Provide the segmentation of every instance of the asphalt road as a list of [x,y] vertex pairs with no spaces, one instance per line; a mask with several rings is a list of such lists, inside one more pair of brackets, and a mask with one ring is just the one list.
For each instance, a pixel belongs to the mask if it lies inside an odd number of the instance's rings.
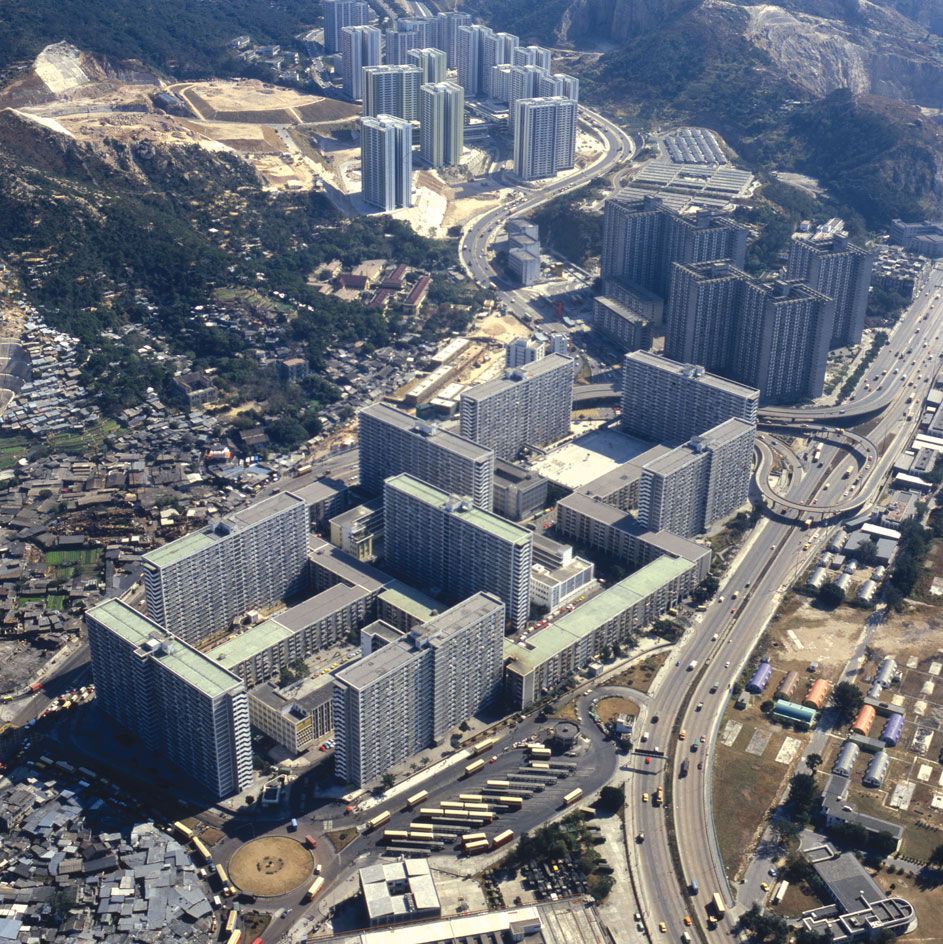
[[[637,848],[641,906],[651,930],[659,937],[658,922],[667,924],[666,940],[678,940],[685,929],[683,918],[687,913],[695,918],[695,932],[704,927],[706,901],[717,890],[731,907],[733,903],[715,839],[711,797],[713,747],[730,686],[737,678],[784,591],[797,578],[816,549],[805,545],[819,532],[804,532],[793,525],[765,519],[754,529],[750,551],[739,558],[695,632],[674,654],[677,662],[646,709],[641,725],[654,731],[651,740],[677,749],[670,758],[659,762],[654,777],[673,778],[673,803],[669,812],[642,801],[643,785],[629,790],[627,799],[636,831],[645,831],[646,841]],[[868,434],[881,453],[866,504],[880,496],[881,483],[918,425],[921,411],[915,408],[912,421],[906,421],[907,399],[913,393],[916,405],[922,401],[940,363],[943,303],[934,301],[935,288],[943,284],[943,272],[936,270],[930,276],[931,294],[920,298],[891,338],[891,344],[868,373],[868,378],[882,374],[884,363],[901,366],[896,376],[882,416]],[[802,503],[843,490],[846,453],[833,445],[823,446],[822,464],[794,471],[787,496]],[[668,841],[667,816],[671,815],[684,867],[684,885],[696,877],[701,890],[693,899],[677,880]],[[711,936],[732,935],[733,918],[729,916]],[[680,762],[687,757],[691,769],[687,778],[678,778]],[[918,327],[928,346],[912,347]],[[685,728],[688,740],[678,743],[677,731]],[[699,664],[692,673],[685,667],[694,659]],[[910,346],[913,357],[896,356]],[[738,911],[753,901],[737,901]],[[698,754],[689,753],[692,744],[698,744]],[[659,717],[656,725],[649,724],[652,714]]]
[[[543,204],[563,194],[579,188],[592,179],[608,173],[633,156],[635,147],[632,137],[603,116],[579,105],[580,122],[604,141],[607,147],[605,155],[593,164],[578,173],[551,181],[510,206],[505,205],[492,209],[476,219],[464,230],[459,243],[459,260],[467,274],[478,283],[485,286],[497,284],[498,276],[489,259],[489,247],[497,232],[505,226],[508,220],[527,214]],[[529,306],[516,298],[513,292],[504,292],[502,297],[505,303],[517,317],[527,321],[532,315]]]

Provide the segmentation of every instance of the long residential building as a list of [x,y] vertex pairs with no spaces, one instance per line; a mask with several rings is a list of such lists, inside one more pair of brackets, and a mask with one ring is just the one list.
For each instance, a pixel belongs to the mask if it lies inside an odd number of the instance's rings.
[[142,558],[147,615],[170,632],[194,644],[228,628],[234,618],[253,608],[269,605],[301,591],[305,583],[309,514],[305,500],[283,491],[150,552]]
[[452,729],[491,704],[500,696],[505,612],[503,601],[489,593],[477,593],[426,623],[387,643],[335,676],[333,702],[336,774],[340,779],[363,786],[412,755],[433,745]]
[[490,512],[492,505],[494,466],[494,453],[492,449],[445,430],[435,423],[421,420],[383,403],[378,403],[363,409],[359,415],[359,439],[360,485],[368,494],[382,496],[384,480],[392,476],[407,473],[449,493],[470,496],[475,506]]
[[446,53],[439,48],[424,47],[411,49],[407,55],[407,64],[421,68],[421,84],[434,84],[447,81],[447,60]]
[[208,790],[218,800],[250,788],[253,779],[250,723],[246,689],[242,680],[147,617],[115,598],[90,609],[85,617],[98,705],[102,711],[124,728],[138,736],[146,750],[159,753]]
[[653,531],[666,531],[690,538],[704,532],[716,522],[726,517],[743,505],[749,497],[756,426],[741,419],[730,419],[705,433],[647,463],[643,468],[640,484],[639,519],[641,524]]
[[322,7],[324,18],[324,44],[325,52],[330,55],[340,52],[342,48],[341,38],[341,31],[344,27],[365,25],[369,23],[371,15],[369,4],[360,0],[322,0]]
[[649,440],[677,446],[733,417],[756,425],[760,390],[708,373],[703,367],[681,363],[644,351],[628,353],[624,359],[621,420],[622,429],[628,433]]
[[380,115],[376,117],[365,117],[361,119],[362,196],[366,203],[381,210],[386,211],[412,206],[412,127],[409,121],[389,115]]
[[439,12],[435,19],[436,41],[432,45],[446,53],[447,61],[447,69],[458,68],[458,32],[460,27],[472,25],[472,19],[470,14],[457,12]]
[[494,450],[497,459],[513,460],[525,447],[543,447],[569,434],[572,405],[574,366],[572,358],[564,355],[552,354],[535,361],[505,371],[503,378],[476,385],[462,394],[460,402],[460,429],[464,437]]
[[700,564],[680,557],[661,556],[626,578],[603,591],[543,629],[531,634],[524,643],[506,640],[504,644],[506,694],[515,710],[523,710],[564,683],[570,675],[583,669],[608,646],[631,643],[642,629],[650,624],[690,593],[699,581]]
[[832,299],[835,304],[835,316],[829,347],[833,349],[859,344],[862,337],[872,274],[876,254],[851,243],[846,233],[817,231],[810,235],[796,234],[790,245],[786,277],[804,281],[813,289]]
[[605,204],[605,209],[601,266],[603,279],[613,279],[654,293],[662,298],[668,298],[673,264],[728,259],[740,269],[744,264],[748,231],[746,227],[710,209],[698,208],[682,212],[670,209],[656,196],[640,198],[620,194],[608,199]]
[[362,72],[364,68],[382,64],[382,32],[374,26],[361,25],[344,27],[340,30],[343,90],[348,97],[355,101],[363,100]]
[[404,473],[386,480],[384,494],[386,564],[391,572],[433,596],[455,601],[480,591],[496,594],[506,604],[508,621],[515,630],[523,628],[529,615],[533,533],[493,514],[475,507],[468,498],[451,495]]
[[420,153],[423,159],[433,167],[452,166],[461,162],[464,144],[464,92],[462,87],[452,82],[442,82],[420,86],[419,98],[420,102],[419,114],[420,122]]
[[312,654],[349,639],[368,622],[373,610],[370,590],[360,586],[338,583],[316,594],[307,600],[233,636],[210,649],[206,652],[217,664],[243,679],[250,688],[275,676],[287,666]]
[[696,363],[729,378],[758,387],[763,403],[786,403],[817,397],[822,391],[829,348],[835,329],[835,301],[796,279],[755,280],[726,260],[674,266],[670,297],[665,312],[666,328],[665,355],[678,361]]
[[574,100],[560,96],[521,98],[515,102],[513,123],[514,135],[514,172],[520,178],[527,181],[547,178],[574,167],[576,147],[577,104]]
[[363,114],[369,116],[387,115],[403,119],[412,120],[419,118],[419,103],[422,72],[418,66],[402,64],[365,67],[362,72]]

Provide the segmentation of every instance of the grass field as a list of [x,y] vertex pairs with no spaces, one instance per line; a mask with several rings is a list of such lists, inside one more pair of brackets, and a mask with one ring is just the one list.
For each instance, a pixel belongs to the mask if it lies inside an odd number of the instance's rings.
[[714,764],[713,811],[722,857],[729,877],[735,878],[745,857],[753,851],[755,834],[765,820],[782,786],[786,768],[766,758],[762,760],[745,752],[718,744]]
[[102,551],[98,548],[91,549],[71,550],[53,550],[46,553],[45,558],[47,563],[54,566],[73,565],[88,565],[97,564],[101,556]]
[[7,469],[14,467],[19,459],[26,455],[30,443],[26,436],[15,434],[1,434],[0,439],[0,470]]

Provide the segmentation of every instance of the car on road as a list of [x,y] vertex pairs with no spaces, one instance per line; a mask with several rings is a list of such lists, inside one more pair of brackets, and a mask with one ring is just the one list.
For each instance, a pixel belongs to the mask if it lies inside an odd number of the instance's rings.
[[705,702],[701,701],[697,703],[695,710],[696,712],[700,712],[705,704],[703,703]]
[[644,832],[640,832],[636,837],[636,841],[640,844],[644,842],[645,837]]
[[667,932],[667,926],[666,922],[663,921],[659,923],[659,928],[660,932],[665,933]]
[[711,686],[710,690],[709,690],[711,695],[712,694],[716,693],[718,689],[718,685],[716,683]]
[[768,891],[770,886],[766,881],[762,882],[760,887],[764,892]]
[[684,924],[688,927],[692,926],[692,920],[690,916],[689,915],[685,915],[683,919]]
[[777,877],[778,873],[777,869],[775,867],[771,867],[768,871],[768,875],[773,878]]
[[691,753],[697,753],[698,749],[698,745],[699,744],[695,743],[691,745]]
[[706,735],[702,734],[699,739],[699,742],[702,744],[706,742]]
[[685,729],[682,729],[679,733],[679,741],[683,741],[687,738],[687,733]]
[[725,662],[725,669],[729,669],[731,664],[729,660]]
[[645,792],[642,795],[642,802],[645,803],[649,802],[649,793]]

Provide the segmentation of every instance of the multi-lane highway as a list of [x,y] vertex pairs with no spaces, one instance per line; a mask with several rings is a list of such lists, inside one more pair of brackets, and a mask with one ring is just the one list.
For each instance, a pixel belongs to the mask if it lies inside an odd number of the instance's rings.
[[[809,534],[788,523],[765,519],[754,529],[748,550],[741,554],[704,618],[676,652],[676,660],[642,717],[642,726],[652,732],[650,740],[668,750],[668,756],[648,767],[635,766],[641,774],[627,788],[629,815],[635,832],[645,832],[645,841],[634,848],[642,910],[650,931],[659,936],[658,923],[666,922],[666,940],[678,940],[685,930],[684,915],[694,918],[694,930],[705,934],[707,898],[719,891],[730,907],[734,901],[717,848],[711,798],[712,766],[715,738],[732,686],[778,603],[779,596],[803,571],[815,549],[809,547]],[[876,501],[895,459],[908,444],[919,423],[921,409],[910,409],[909,398],[920,407],[939,367],[943,338],[943,301],[936,294],[943,283],[943,271],[936,269],[928,276],[928,293],[921,294],[862,385],[875,375],[886,377],[882,363],[901,365],[881,414],[866,437],[878,447],[879,459],[864,481],[860,505],[866,507]],[[849,454],[837,445],[825,444],[819,464],[792,463],[787,498],[806,508],[850,487],[844,475]],[[667,811],[641,799],[667,778],[671,779],[671,807]],[[729,916],[711,936],[732,934],[733,920]],[[691,897],[687,887],[693,878],[699,883],[699,894]],[[688,777],[679,777],[681,761],[689,760]],[[676,856],[668,836],[669,816],[675,837]],[[753,901],[737,901],[734,915]],[[681,729],[686,731],[686,741],[677,740]],[[684,876],[676,876],[679,862]],[[698,666],[687,670],[693,659]]]

